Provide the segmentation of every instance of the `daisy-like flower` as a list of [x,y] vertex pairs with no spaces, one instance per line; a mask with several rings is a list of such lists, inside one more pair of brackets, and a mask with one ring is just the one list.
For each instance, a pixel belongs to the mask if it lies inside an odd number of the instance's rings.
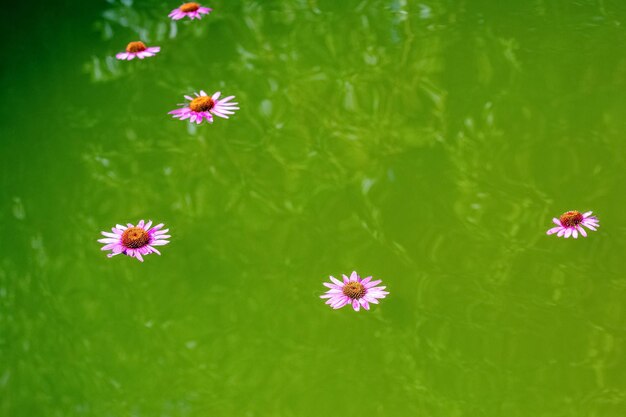
[[585,238],[588,234],[582,226],[594,231],[599,227],[599,221],[596,216],[592,216],[592,210],[581,214],[579,211],[567,211],[558,218],[553,218],[553,222],[558,226],[552,228],[547,231],[548,236],[556,233],[558,237],[563,237],[568,238],[572,236],[576,239],[579,233]]
[[184,97],[190,102],[180,104],[182,108],[171,111],[167,114],[172,114],[174,118],[178,118],[182,120],[188,119],[192,122],[199,124],[205,119],[211,124],[213,121],[213,115],[228,119],[228,115],[234,114],[234,110],[239,110],[238,103],[230,101],[236,96],[229,96],[219,100],[221,92],[216,92],[210,97],[203,90],[198,93],[194,93],[195,97],[185,95]]
[[160,51],[160,47],[147,47],[143,42],[139,41],[133,41],[128,44],[125,52],[123,52],[116,54],[116,58],[120,60],[131,60],[138,56],[139,59],[143,59],[146,57],[151,57]]
[[210,8],[201,6],[201,5],[195,2],[188,2],[173,10],[168,16],[169,17],[174,20],[179,20],[187,16],[191,19],[201,19],[203,14],[208,14],[213,10]]
[[105,251],[110,250],[111,252],[107,257],[112,257],[121,253],[136,258],[143,263],[143,256],[152,253],[162,254],[154,247],[168,244],[171,236],[166,233],[170,230],[168,229],[161,230],[164,224],[159,224],[151,228],[152,220],[144,224],[144,220],[140,220],[136,227],[129,223],[125,226],[118,224],[111,229],[113,233],[107,232],[100,232],[106,237],[97,241],[106,245],[100,249]]
[[319,298],[323,299],[327,298],[326,304],[330,305],[333,309],[338,309],[350,303],[355,311],[359,311],[361,306],[368,311],[370,307],[369,303],[378,304],[378,300],[386,297],[389,292],[383,291],[387,286],[376,286],[383,281],[379,280],[371,281],[372,277],[361,278],[356,272],[352,272],[349,278],[343,274],[343,282],[330,275],[331,283],[325,282],[322,284],[330,289]]

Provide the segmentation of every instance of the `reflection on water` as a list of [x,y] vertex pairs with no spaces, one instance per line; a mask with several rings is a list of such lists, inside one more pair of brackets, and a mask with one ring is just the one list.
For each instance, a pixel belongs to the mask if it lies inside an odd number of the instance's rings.
[[[174,6],[159,1],[109,1],[97,13],[60,5],[54,31],[45,21],[35,22],[31,42],[47,40],[37,57],[17,49],[1,80],[7,109],[32,108],[32,97],[41,97],[47,110],[34,116],[18,111],[3,116],[3,193],[0,229],[7,242],[0,260],[0,382],[2,415],[326,416],[367,414],[385,416],[621,416],[625,413],[622,298],[626,289],[621,258],[625,228],[617,219],[624,200],[622,121],[626,62],[622,55],[624,6],[595,1],[564,5],[539,0],[518,5],[459,1],[246,1],[209,4],[215,11],[200,21],[169,22],[166,15]],[[107,259],[97,243],[99,231],[116,222],[135,222],[144,217],[170,224],[173,237],[167,253],[140,264],[124,258]],[[318,297],[328,276],[353,271],[383,279],[392,294],[369,312],[330,311]],[[202,89],[236,95],[241,108],[231,119],[200,127],[171,119],[168,114],[185,94]],[[545,237],[553,214],[572,209],[596,211],[604,223],[598,234],[573,242]],[[156,58],[119,62],[113,56],[135,39],[163,48]],[[17,34],[24,32],[19,20],[12,23]]]

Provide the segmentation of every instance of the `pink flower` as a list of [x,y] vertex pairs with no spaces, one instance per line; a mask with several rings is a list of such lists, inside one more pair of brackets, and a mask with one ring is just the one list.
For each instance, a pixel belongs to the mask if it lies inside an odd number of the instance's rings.
[[113,233],[105,232],[100,232],[106,237],[97,241],[106,245],[100,250],[111,250],[111,253],[106,256],[111,257],[121,253],[138,259],[139,261],[143,262],[142,255],[147,255],[154,252],[160,255],[160,252],[153,246],[160,246],[168,244],[171,236],[166,234],[169,229],[161,230],[164,224],[159,224],[151,228],[152,220],[144,224],[144,220],[140,220],[136,227],[130,223],[124,226],[118,224],[111,229]]
[[187,95],[183,96],[190,102],[181,104],[182,108],[171,111],[167,114],[172,114],[174,118],[178,118],[181,120],[190,119],[190,122],[199,124],[205,119],[211,124],[213,121],[213,115],[228,119],[228,115],[234,114],[234,110],[239,110],[238,103],[230,102],[235,96],[230,96],[219,100],[220,92],[216,92],[212,96],[208,96],[204,91],[200,91],[200,94],[195,93],[195,98]]
[[213,10],[210,8],[201,6],[200,4],[193,2],[188,2],[173,10],[168,16],[169,17],[174,20],[179,20],[187,16],[191,19],[201,19],[203,14],[208,14]]
[[353,271],[349,278],[343,274],[343,283],[330,275],[331,283],[325,282],[322,284],[330,289],[319,298],[327,298],[326,304],[328,304],[334,309],[338,309],[350,303],[355,311],[359,311],[361,306],[365,309],[369,311],[369,303],[378,304],[378,300],[386,297],[389,292],[383,291],[387,286],[376,287],[382,280],[371,281],[372,277],[362,279]]
[[584,237],[588,236],[585,230],[582,226],[584,226],[591,230],[595,231],[598,226],[599,228],[599,221],[595,216],[591,216],[592,212],[591,210],[583,214],[577,211],[567,211],[558,219],[553,217],[553,221],[557,226],[552,228],[547,231],[548,236],[557,233],[557,237],[563,237],[568,238],[572,236],[576,239],[579,233]]
[[135,41],[129,43],[126,48],[126,52],[123,52],[116,54],[116,58],[120,60],[131,60],[138,56],[139,59],[143,59],[146,57],[151,57],[160,51],[160,47],[147,47],[143,42],[139,41]]

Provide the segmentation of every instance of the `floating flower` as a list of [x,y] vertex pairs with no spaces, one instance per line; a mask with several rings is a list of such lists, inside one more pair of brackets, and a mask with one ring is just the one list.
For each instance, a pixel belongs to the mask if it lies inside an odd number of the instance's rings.
[[599,221],[595,216],[591,216],[592,210],[582,214],[577,211],[567,211],[558,218],[553,218],[553,222],[558,226],[552,228],[547,231],[548,236],[557,233],[557,237],[563,237],[568,238],[572,236],[577,239],[579,233],[584,237],[588,236],[585,230],[582,226],[584,226],[591,230],[595,231],[598,226],[599,228]]
[[208,14],[213,10],[210,8],[201,6],[201,5],[195,2],[188,2],[173,10],[168,16],[169,17],[174,20],[179,20],[187,16],[191,19],[201,19],[203,14]]
[[160,246],[168,244],[171,236],[166,234],[170,229],[161,230],[164,224],[159,224],[151,228],[152,220],[146,223],[142,220],[135,226],[129,223],[126,227],[118,224],[111,229],[113,233],[107,232],[100,232],[106,237],[97,241],[106,245],[100,250],[111,250],[111,253],[106,256],[111,257],[121,253],[136,258],[143,263],[142,255],[147,255],[154,252],[160,255],[160,252],[153,246]]
[[131,60],[137,57],[140,59],[147,57],[151,57],[160,51],[160,47],[147,47],[143,42],[139,41],[135,41],[129,43],[126,48],[126,52],[123,52],[116,54],[116,58],[120,60]]
[[331,276],[330,277],[331,283],[325,282],[322,284],[330,289],[319,298],[327,298],[326,304],[328,304],[334,309],[338,309],[350,303],[355,311],[359,311],[361,306],[369,311],[369,303],[378,304],[378,300],[386,297],[389,292],[383,291],[387,286],[376,287],[382,280],[371,281],[372,277],[361,279],[357,272],[352,272],[349,278],[343,274],[343,282]]
[[231,96],[219,100],[221,92],[215,92],[212,96],[208,96],[204,91],[200,91],[200,94],[195,93],[195,98],[187,95],[183,96],[190,102],[181,104],[182,108],[171,111],[167,114],[172,114],[174,118],[178,118],[182,120],[188,119],[192,122],[199,124],[205,119],[211,124],[213,121],[213,115],[228,119],[228,115],[234,114],[234,110],[239,110],[238,103],[229,101],[235,97]]

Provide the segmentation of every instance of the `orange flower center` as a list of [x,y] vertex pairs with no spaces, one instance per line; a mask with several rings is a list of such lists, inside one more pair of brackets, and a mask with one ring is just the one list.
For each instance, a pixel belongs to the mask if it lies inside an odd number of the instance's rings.
[[350,282],[344,285],[342,290],[344,295],[352,299],[358,299],[364,296],[366,291],[365,287],[359,282]]
[[197,112],[203,112],[211,110],[215,106],[215,101],[211,97],[207,96],[201,96],[192,100],[189,106],[192,111]]
[[139,41],[134,41],[136,42],[131,42],[127,45],[126,50],[127,52],[134,53],[141,52],[147,49],[146,45],[143,42]]
[[142,247],[149,243],[150,238],[147,232],[142,228],[136,227],[132,227],[125,230],[122,235],[122,244],[127,247],[133,249]]
[[583,216],[580,212],[576,211],[569,211],[560,216],[560,221],[562,225],[568,227],[572,227],[576,226],[582,222],[583,220]]
[[179,7],[182,12],[193,12],[199,9],[200,5],[198,3],[192,2],[188,2]]

